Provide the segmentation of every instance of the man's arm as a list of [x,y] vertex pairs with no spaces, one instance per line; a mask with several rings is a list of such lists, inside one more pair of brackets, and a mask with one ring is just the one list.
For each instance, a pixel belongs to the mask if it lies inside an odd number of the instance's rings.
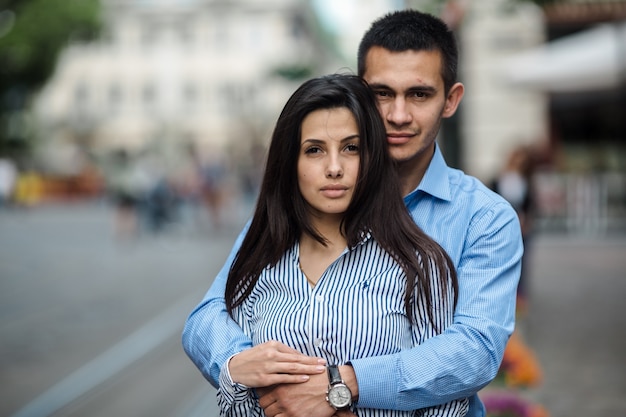
[[523,249],[519,221],[513,209],[508,206],[490,212],[472,224],[457,271],[459,279],[459,297],[454,316],[454,323],[441,334],[429,339],[415,348],[393,355],[352,360],[359,387],[359,405],[364,407],[407,410],[428,407],[475,394],[495,377],[499,368],[507,342],[514,328],[516,292],[520,274]]
[[182,336],[182,342],[184,350],[204,376],[215,388],[219,388],[219,377],[222,365],[233,355],[253,346],[250,338],[245,335],[240,327],[230,316],[227,311],[224,298],[225,288],[231,264],[234,260],[249,226],[248,222],[238,237],[225,263],[202,301],[191,313],[186,322]]
[[[458,271],[459,281],[459,300],[455,310],[454,323],[442,333],[413,348],[396,354],[351,360],[351,364],[356,379],[350,378],[353,392],[358,392],[358,407],[403,410],[412,410],[443,404],[453,400],[474,395],[494,378],[499,368],[505,347],[514,327],[516,290],[519,279],[523,249],[518,218],[512,208],[508,207],[484,216],[472,226]],[[269,393],[266,399],[261,398],[261,404],[272,404],[276,407],[281,407],[295,397],[295,392],[316,393],[319,405],[325,402],[323,380],[316,387],[312,377],[310,382],[301,385],[281,386]],[[342,374],[350,375],[351,369],[347,368]],[[295,409],[291,403],[283,408]]]

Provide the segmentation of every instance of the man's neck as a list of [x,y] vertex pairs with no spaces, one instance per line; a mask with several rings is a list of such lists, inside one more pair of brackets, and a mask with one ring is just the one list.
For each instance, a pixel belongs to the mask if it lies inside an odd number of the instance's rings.
[[417,188],[423,178],[434,155],[435,146],[423,152],[423,154],[413,159],[399,162],[397,166],[398,168],[398,173],[403,196],[407,195]]

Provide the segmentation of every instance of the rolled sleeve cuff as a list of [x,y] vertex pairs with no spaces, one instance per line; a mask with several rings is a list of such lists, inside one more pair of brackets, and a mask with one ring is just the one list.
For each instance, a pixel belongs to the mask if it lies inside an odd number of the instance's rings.
[[220,389],[222,394],[222,398],[225,403],[231,405],[237,402],[242,402],[251,397],[253,397],[254,394],[252,389],[242,384],[234,382],[230,374],[228,364],[229,366],[230,361],[236,354],[228,358],[220,373],[219,382]]

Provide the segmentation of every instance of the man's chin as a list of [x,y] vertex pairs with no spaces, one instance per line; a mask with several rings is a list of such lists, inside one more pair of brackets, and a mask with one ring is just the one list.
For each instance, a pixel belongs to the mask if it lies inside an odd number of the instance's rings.
[[411,160],[415,158],[415,153],[401,147],[397,146],[390,146],[389,151],[391,156],[393,160],[400,164]]
[[389,148],[390,155],[397,164],[401,166],[419,164],[422,159],[427,158],[429,161],[432,156],[432,153],[427,151],[431,148],[430,147],[422,148],[418,149],[405,147],[393,147],[393,146]]

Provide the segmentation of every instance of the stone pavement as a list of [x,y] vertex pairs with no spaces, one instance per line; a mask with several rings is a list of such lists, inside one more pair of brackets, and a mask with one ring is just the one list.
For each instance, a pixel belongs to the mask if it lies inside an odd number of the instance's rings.
[[586,416],[601,417],[626,416],[626,235],[588,237],[566,235],[539,236],[529,248],[531,265],[529,309],[527,315],[519,320],[518,325],[530,347],[534,350],[543,369],[543,383],[530,394],[548,409],[552,417]]
[[[175,349],[160,366],[165,369],[176,364],[190,372],[191,388],[207,385],[184,354],[180,341],[180,333],[186,317],[207,290],[212,278],[223,264],[244,217],[230,218],[221,230],[214,230],[209,221],[194,222],[188,217],[162,234],[144,233],[133,239],[116,240],[113,227],[114,211],[104,202],[44,205],[30,210],[0,210],[0,387],[0,416],[9,416],[53,388],[68,386],[60,383],[98,358],[114,353],[116,366],[129,366],[134,352],[158,350],[158,343],[171,333]],[[170,387],[163,395],[155,395],[166,400],[185,386]],[[146,390],[157,385],[155,381],[142,381]],[[136,402],[145,406],[149,399],[137,395]],[[139,334],[146,336],[140,343],[133,343],[133,336]],[[139,415],[126,408],[120,415]],[[146,325],[160,318],[158,327]],[[99,366],[100,374],[105,375],[109,370]],[[85,389],[84,379],[78,385]],[[187,398],[180,394],[179,402]],[[169,415],[163,406],[160,411]],[[234,217],[235,209],[228,214]]]

